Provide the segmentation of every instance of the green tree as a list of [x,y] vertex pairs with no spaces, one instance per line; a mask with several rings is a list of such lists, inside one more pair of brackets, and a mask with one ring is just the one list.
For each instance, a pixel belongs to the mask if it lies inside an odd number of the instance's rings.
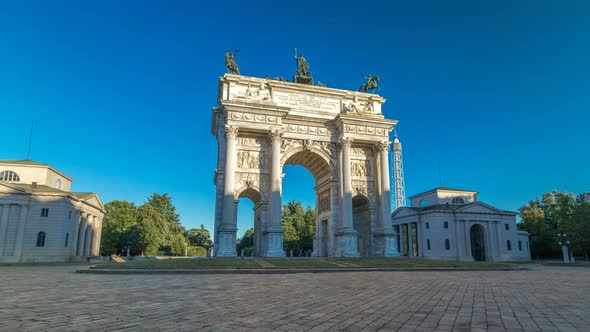
[[111,254],[122,253],[122,250],[129,235],[128,233],[133,225],[136,224],[136,213],[137,209],[134,204],[127,201],[115,200],[105,204],[105,210],[106,210],[103,222],[101,241],[101,254],[109,255]]
[[134,254],[149,255],[155,255],[165,239],[164,238],[159,227],[158,227],[163,221],[163,217],[158,210],[156,210],[151,204],[144,204],[137,209],[137,224],[132,227],[130,240],[132,243],[132,249]]
[[284,247],[287,252],[293,251],[297,253],[300,249],[305,251],[313,249],[313,238],[315,235],[315,230],[316,214],[315,209],[308,206],[305,210],[300,202],[294,201],[290,201],[285,205],[283,206],[282,217],[282,226],[284,231],[283,240]]
[[211,247],[212,243],[211,237],[209,231],[205,229],[203,224],[201,224],[200,228],[194,228],[187,231],[186,236],[191,246],[199,246],[207,249],[207,250]]
[[[180,219],[172,202],[172,198],[166,194],[153,193],[148,199],[147,204],[153,207],[162,216],[161,221],[157,225],[163,237],[161,244],[160,250],[172,255],[177,255],[184,254],[184,244],[182,246],[179,244],[189,242],[185,237],[185,229],[180,223]],[[182,236],[184,239],[180,240]]]
[[574,195],[566,192],[552,191],[552,192],[543,194],[541,199],[538,198],[521,207],[519,210],[522,221],[519,225],[519,229],[528,231],[530,235],[531,247],[531,253],[535,258],[557,257],[561,254],[556,233],[562,233],[566,231],[566,225],[571,224],[576,208],[576,201]]
[[567,234],[567,238],[571,243],[571,249],[576,253],[584,255],[585,260],[589,261],[590,251],[590,204],[586,203],[582,197],[578,197],[576,201],[575,207],[570,218],[563,225],[562,231]]
[[254,245],[254,229],[250,227],[244,234],[241,238],[237,240],[237,244],[236,245],[238,253],[239,254],[241,254],[241,250],[243,249],[245,253],[245,255],[249,256],[252,254]]

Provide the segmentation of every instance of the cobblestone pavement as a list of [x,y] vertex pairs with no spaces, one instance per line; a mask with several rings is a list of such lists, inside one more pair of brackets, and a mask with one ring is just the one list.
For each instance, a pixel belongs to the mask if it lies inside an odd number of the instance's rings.
[[494,331],[507,330],[590,331],[590,268],[537,267],[532,271],[437,272],[359,272],[277,275],[201,275],[197,274],[167,275],[110,275],[76,274],[73,266],[0,266],[0,331],[68,331],[110,331],[114,330],[147,331],[235,330],[336,331],[414,331]]

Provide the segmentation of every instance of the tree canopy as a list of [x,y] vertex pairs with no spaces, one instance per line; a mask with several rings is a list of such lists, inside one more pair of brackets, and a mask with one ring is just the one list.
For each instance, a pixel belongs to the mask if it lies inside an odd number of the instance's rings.
[[[184,228],[180,223],[180,219],[169,195],[154,193],[148,198],[147,202],[137,207],[131,202],[116,200],[105,204],[106,211],[103,224],[101,247],[101,254],[113,254],[117,253],[124,254],[128,245],[132,255],[153,255],[157,254],[178,255],[184,255],[186,249],[189,244],[193,244]],[[197,230],[205,243],[212,244],[207,230],[201,225],[201,229]]]
[[519,229],[528,231],[530,235],[531,245],[531,254],[536,258],[559,257],[561,251],[557,234],[567,234],[566,238],[570,241],[572,250],[577,253],[584,254],[587,259],[590,249],[590,206],[580,197],[576,198],[573,194],[566,192],[553,191],[548,193],[543,194],[541,198],[537,197],[534,201],[530,201],[519,209],[522,221],[519,225]]
[[297,201],[292,200],[283,206],[282,215],[282,225],[284,232],[283,238],[284,248],[288,253],[292,250],[296,254],[300,249],[304,251],[313,250],[313,237],[315,236],[316,216],[316,210],[310,206],[304,209],[302,203]]

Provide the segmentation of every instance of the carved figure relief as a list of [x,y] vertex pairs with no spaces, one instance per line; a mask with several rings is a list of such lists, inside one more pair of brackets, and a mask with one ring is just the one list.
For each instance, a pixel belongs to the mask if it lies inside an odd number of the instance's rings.
[[364,109],[364,105],[358,101],[358,97],[356,96],[354,96],[352,101],[347,104],[344,105],[346,111],[349,112],[362,112]]
[[281,147],[284,153],[290,150],[295,147],[303,145],[301,140],[293,139],[283,139],[282,142]]
[[271,96],[270,91],[269,89],[265,87],[265,83],[260,83],[260,87],[254,87],[253,88],[251,84],[248,84],[248,87],[245,93],[244,98],[248,100],[261,101],[271,101]]
[[370,167],[370,162],[367,160],[353,160],[351,163],[351,175],[357,177],[364,177],[371,176]]
[[367,148],[359,147],[352,147],[351,149],[351,153],[353,156],[364,157],[368,157],[369,155],[369,151]]
[[258,147],[262,146],[262,139],[253,137],[239,137],[237,141],[238,145],[244,147]]
[[250,151],[238,151],[237,164],[238,168],[261,169],[265,169],[265,163],[264,152]]
[[[240,172],[236,172],[235,177],[235,189],[238,190],[244,186],[249,187],[256,187],[261,189],[266,188],[267,180],[266,175],[262,175],[255,173]],[[263,194],[263,192],[260,193]]]
[[330,203],[330,193],[329,191],[325,191],[319,195],[318,204],[318,209],[319,213],[320,213],[331,210]]

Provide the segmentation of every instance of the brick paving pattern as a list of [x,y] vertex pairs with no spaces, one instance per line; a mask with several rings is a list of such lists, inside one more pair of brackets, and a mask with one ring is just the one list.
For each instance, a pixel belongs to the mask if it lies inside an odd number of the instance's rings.
[[536,267],[531,271],[436,272],[359,272],[279,275],[201,275],[197,274],[113,275],[75,274],[73,266],[0,266],[0,331],[209,331],[326,331],[590,331],[590,268]]

